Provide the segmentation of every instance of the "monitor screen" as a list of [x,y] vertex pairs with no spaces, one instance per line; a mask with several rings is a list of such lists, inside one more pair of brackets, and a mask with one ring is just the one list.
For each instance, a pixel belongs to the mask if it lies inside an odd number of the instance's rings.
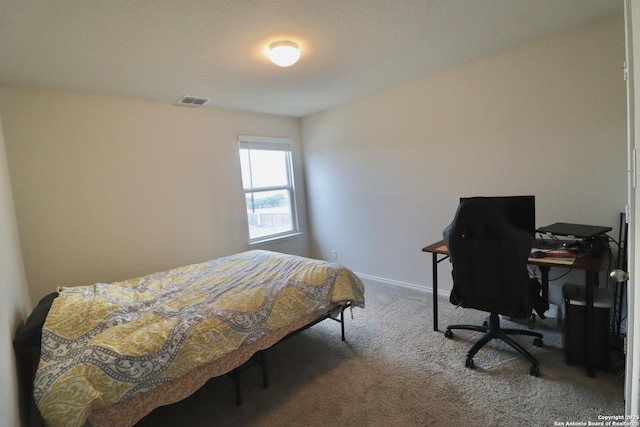
[[[524,195],[521,196],[486,197],[495,201],[495,202],[505,214],[508,220],[515,226],[527,232],[532,236],[535,237],[536,228],[535,223],[535,196],[531,195]],[[460,199],[461,202],[470,198],[471,197],[465,197]]]

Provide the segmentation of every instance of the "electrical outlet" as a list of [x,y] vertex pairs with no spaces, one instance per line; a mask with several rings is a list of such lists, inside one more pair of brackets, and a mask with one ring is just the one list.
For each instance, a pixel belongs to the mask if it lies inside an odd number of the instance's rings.
[[337,252],[334,248],[332,251],[331,249],[331,255],[332,259],[337,260]]

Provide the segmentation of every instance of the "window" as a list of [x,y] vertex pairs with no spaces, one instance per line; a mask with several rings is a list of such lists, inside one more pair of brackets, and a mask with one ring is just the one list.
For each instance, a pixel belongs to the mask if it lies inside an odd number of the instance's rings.
[[275,138],[251,137],[241,136],[239,144],[243,187],[245,195],[249,228],[250,243],[292,235],[298,232],[291,154],[291,143],[289,139]]

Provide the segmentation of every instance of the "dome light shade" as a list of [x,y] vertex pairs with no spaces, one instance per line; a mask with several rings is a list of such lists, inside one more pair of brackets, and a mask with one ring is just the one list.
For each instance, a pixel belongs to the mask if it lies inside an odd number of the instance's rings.
[[273,63],[281,67],[287,67],[296,63],[301,55],[297,44],[290,41],[278,41],[270,44],[268,52],[268,56]]

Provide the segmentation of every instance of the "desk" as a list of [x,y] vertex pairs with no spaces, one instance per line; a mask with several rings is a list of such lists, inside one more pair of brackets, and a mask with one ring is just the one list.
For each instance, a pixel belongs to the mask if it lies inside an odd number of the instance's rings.
[[[594,310],[593,305],[593,288],[599,286],[599,272],[603,271],[608,267],[609,257],[609,253],[605,251],[605,254],[596,256],[585,256],[577,257],[573,264],[562,264],[546,261],[545,258],[529,258],[528,264],[539,268],[541,275],[543,299],[548,300],[548,294],[549,272],[552,267],[557,268],[572,269],[585,271],[586,317],[585,321],[586,327],[587,359],[587,374],[590,378],[594,376],[593,360],[593,350],[594,346],[593,327]],[[433,301],[434,331],[438,331],[438,307],[437,303],[438,287],[438,273],[437,265],[441,262],[449,258],[448,251],[443,239],[421,249],[423,252],[432,253]]]

